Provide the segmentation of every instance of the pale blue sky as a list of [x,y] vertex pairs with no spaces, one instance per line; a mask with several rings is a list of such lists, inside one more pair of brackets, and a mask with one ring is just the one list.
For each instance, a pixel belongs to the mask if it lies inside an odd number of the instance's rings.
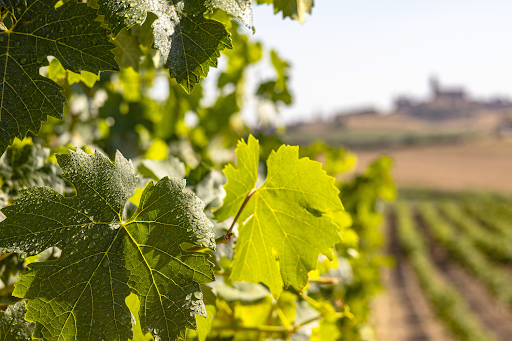
[[393,97],[399,94],[408,94],[421,98],[428,95],[428,80],[431,75],[437,75],[442,84],[449,86],[463,86],[472,94],[481,98],[499,95],[512,97],[512,0],[431,0],[427,1],[405,0],[317,0],[312,14],[303,25],[289,19],[283,20],[281,14],[274,15],[271,7],[264,5],[254,7],[255,39],[260,40],[267,46],[275,49],[293,64],[291,86],[295,96],[295,105],[282,111],[285,122],[310,118],[315,114],[326,117],[340,110],[370,106],[383,110],[391,109]]

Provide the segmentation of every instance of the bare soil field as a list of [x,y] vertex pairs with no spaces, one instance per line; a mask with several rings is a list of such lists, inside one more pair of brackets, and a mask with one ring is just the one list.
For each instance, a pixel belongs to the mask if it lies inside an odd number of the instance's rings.
[[493,191],[512,193],[512,141],[483,140],[476,142],[445,146],[432,146],[412,147],[396,149],[366,150],[355,151],[359,158],[359,162],[357,172],[364,170],[367,165],[381,155],[386,154],[392,157],[394,161],[394,167],[393,172],[395,180],[400,187],[417,187],[451,191],[470,190]]

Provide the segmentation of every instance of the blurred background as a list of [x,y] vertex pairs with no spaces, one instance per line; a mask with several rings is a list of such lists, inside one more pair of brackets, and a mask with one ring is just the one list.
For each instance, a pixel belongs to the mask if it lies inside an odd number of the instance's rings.
[[395,204],[388,205],[381,228],[385,237],[383,251],[396,261],[392,268],[382,268],[383,290],[372,303],[371,320],[377,340],[512,340],[512,329],[508,326],[511,316],[512,265],[507,255],[512,247],[510,232],[512,228],[512,180],[512,49],[505,43],[512,26],[506,15],[512,8],[512,4],[505,1],[441,1],[417,2],[394,0],[385,2],[369,1],[335,1],[318,3],[303,25],[271,16],[271,9],[260,5],[255,12],[255,22],[266,23],[255,33],[266,45],[278,48],[282,56],[293,66],[289,80],[295,103],[282,109],[280,118],[286,127],[282,139],[287,143],[305,146],[320,139],[328,145],[347,147],[357,155],[357,164],[345,177],[362,172],[380,155],[389,155],[393,161],[392,176],[399,190]]
[[255,24],[264,23],[255,33],[268,46],[279,48],[280,54],[293,65],[290,84],[295,100],[291,106],[282,109],[281,118],[287,127],[286,141],[293,144],[306,144],[320,137],[330,144],[347,146],[357,152],[361,169],[380,153],[392,154],[394,161],[394,175],[398,185],[427,187],[452,190],[482,190],[511,191],[512,183],[507,176],[512,172],[511,144],[512,84],[511,47],[503,43],[512,26],[505,13],[512,9],[512,5],[504,1],[481,2],[477,1],[434,1],[427,3],[396,1],[387,2],[363,1],[357,2],[338,1],[318,4],[304,25],[274,16],[269,6],[258,6],[255,11]]

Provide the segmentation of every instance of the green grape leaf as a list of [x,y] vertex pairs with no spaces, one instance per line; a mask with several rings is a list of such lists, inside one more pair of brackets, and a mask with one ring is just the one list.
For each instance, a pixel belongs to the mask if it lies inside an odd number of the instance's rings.
[[344,173],[355,168],[357,161],[357,155],[344,148],[332,147],[327,145],[323,142],[317,141],[310,145],[311,146],[301,148],[300,155],[315,159],[322,158],[323,160],[324,168],[328,174],[334,176],[334,175]]
[[[327,175],[321,168],[321,163],[304,158],[298,159],[298,147],[282,146],[276,152],[272,152],[267,161],[268,175],[262,186],[255,189],[258,171],[258,142],[251,134],[247,144],[241,139],[236,150],[238,169],[229,164],[223,171],[229,181],[225,184],[226,195],[223,206],[216,212],[215,217],[221,221],[236,214],[249,194],[252,193],[238,221],[244,222],[239,229],[239,237],[235,250],[231,279],[253,282],[264,282],[275,296],[279,296],[284,286],[302,290],[307,283],[309,271],[316,268],[319,252],[332,259],[333,254],[330,248],[341,241],[337,225],[327,212],[343,210],[333,178]],[[278,262],[273,252],[279,256]]]
[[306,13],[311,14],[312,7],[314,6],[314,0],[257,0],[256,2],[259,4],[269,4],[273,3],[275,13],[282,11],[283,15],[283,18],[289,17],[301,23],[301,24],[305,22],[305,17]]
[[61,79],[67,78],[68,84],[72,84],[82,82],[90,88],[93,87],[96,82],[100,78],[96,74],[85,71],[82,71],[80,75],[69,70],[65,70],[57,58],[53,58],[49,64],[47,77],[50,79],[58,83]]
[[232,29],[229,30],[232,34],[232,40],[234,48],[233,50],[226,50],[222,53],[228,58],[227,65],[227,69],[220,74],[217,84],[220,89],[229,83],[236,85],[245,80],[244,75],[246,70],[250,64],[253,64],[261,60],[262,56],[262,46],[260,42],[251,42],[248,36],[244,34],[240,34],[238,29],[239,25],[236,21],[232,21]]
[[145,159],[141,160],[140,164],[138,168],[139,173],[146,177],[153,179],[159,179],[165,177],[181,179],[185,178],[185,165],[177,158],[171,156],[164,160],[157,160]]
[[130,31],[122,30],[117,36],[114,41],[116,47],[113,51],[116,60],[121,67],[132,67],[135,71],[139,71],[140,62],[144,54],[140,48],[139,44],[139,40],[137,36],[132,35]]
[[198,318],[197,323],[197,333],[199,341],[205,341],[212,328],[212,323],[217,311],[216,306],[216,300],[217,298],[210,287],[203,285],[202,284],[201,288],[204,295],[204,302],[206,307],[207,317],[203,318]]
[[204,202],[207,207],[218,207],[222,205],[222,200],[224,196],[224,191],[223,187],[226,183],[226,179],[224,175],[219,171],[211,169],[203,178],[203,179],[194,186],[194,193]]
[[[204,0],[200,1],[192,0],[171,1],[151,0],[98,0],[100,8],[99,13],[105,16],[105,23],[112,29],[115,37],[124,28],[129,28],[136,24],[141,24],[146,20],[147,12],[153,12],[158,18],[153,23],[154,46],[160,51],[164,59],[164,67],[168,68],[171,76],[180,84],[187,93],[191,93],[192,90],[202,77],[206,77],[210,66],[216,67],[220,52],[226,48],[231,49],[232,45],[228,32],[223,24],[215,20],[208,19],[203,16],[213,11],[220,4],[215,0]],[[248,17],[252,18],[252,13],[246,14],[247,10],[251,11],[250,2],[246,0],[222,1],[223,7],[231,9],[230,14],[242,18]]]
[[256,94],[261,97],[270,100],[275,103],[281,100],[284,104],[288,105],[292,103],[292,96],[288,89],[287,84],[289,76],[288,75],[290,66],[289,63],[279,57],[277,53],[273,49],[271,52],[271,60],[275,70],[277,78],[273,80],[261,83],[258,89]]
[[240,301],[246,303],[251,303],[260,300],[265,297],[270,297],[271,295],[267,288],[262,285],[258,283],[234,282],[230,285],[223,283],[221,283],[215,286],[215,288],[219,296],[224,300],[228,302],[235,301]]
[[53,188],[60,193],[64,192],[65,185],[64,180],[60,174],[60,169],[52,162],[46,160],[50,154],[50,150],[39,145],[28,143],[14,143],[0,158],[0,177],[1,189],[7,193],[10,197],[15,197],[20,190],[27,187],[42,186],[48,186]]
[[185,180],[164,178],[157,183],[149,182],[141,196],[140,204],[133,216],[127,222],[122,219],[123,209],[129,197],[134,193],[137,180],[131,163],[118,152],[114,163],[101,153],[87,154],[77,148],[77,152],[57,155],[57,159],[67,179],[75,186],[77,193],[75,197],[64,197],[48,187],[33,188],[20,192],[21,196],[14,204],[3,209],[6,219],[0,223],[0,248],[31,254],[38,253],[50,246],[58,246],[62,251],[60,258],[54,261],[29,264],[29,271],[21,275],[13,295],[29,299],[26,320],[36,322],[34,336],[48,340],[126,340],[132,337],[131,314],[124,299],[132,293],[140,300],[139,318],[143,334],[150,332],[158,340],[175,340],[184,337],[186,328],[196,329],[195,314],[206,315],[199,283],[214,281],[212,266],[206,253],[184,251],[181,247],[182,242],[215,249],[215,242],[210,223],[203,212],[204,205],[194,194],[184,192]]
[[9,306],[5,312],[0,311],[0,341],[28,341],[32,340],[32,335],[34,328],[34,323],[25,321],[24,319],[26,311],[26,303],[22,301]]
[[224,0],[207,0],[206,4],[208,8],[215,9],[220,9],[224,11],[230,15],[238,19],[248,27],[253,29],[253,18],[251,2],[250,0],[232,0],[228,1]]
[[70,1],[55,9],[56,0],[28,0],[26,1],[6,1],[0,3],[9,13],[8,17],[12,24],[8,29],[0,32],[0,105],[0,155],[12,142],[15,137],[23,139],[29,130],[37,134],[40,129],[42,121],[46,121],[48,115],[57,118],[62,118],[65,98],[61,92],[62,88],[52,81],[38,74],[40,67],[48,65],[47,56],[55,56],[65,69],[78,73],[84,70],[97,74],[104,70],[119,70],[118,66],[111,51],[115,46],[108,41],[108,32],[95,20],[97,16],[96,10],[74,1]]
[[224,187],[226,194],[222,205],[215,213],[215,218],[220,221],[223,221],[230,217],[235,216],[248,194],[255,188],[258,174],[259,150],[259,143],[251,134],[247,144],[241,139],[237,146],[236,153],[239,164],[238,169],[229,164],[222,170],[228,181]]

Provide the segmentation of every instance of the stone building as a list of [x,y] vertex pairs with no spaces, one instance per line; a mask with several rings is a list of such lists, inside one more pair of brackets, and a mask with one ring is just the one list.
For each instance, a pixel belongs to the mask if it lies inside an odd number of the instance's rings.
[[430,87],[431,93],[430,98],[422,102],[407,96],[398,96],[395,100],[395,111],[398,113],[428,120],[461,119],[470,117],[483,110],[490,110],[494,111],[504,109],[512,109],[512,103],[507,99],[495,99],[488,101],[479,101],[474,99],[461,87],[455,87],[449,88],[441,86],[437,78],[432,77],[430,81]]

